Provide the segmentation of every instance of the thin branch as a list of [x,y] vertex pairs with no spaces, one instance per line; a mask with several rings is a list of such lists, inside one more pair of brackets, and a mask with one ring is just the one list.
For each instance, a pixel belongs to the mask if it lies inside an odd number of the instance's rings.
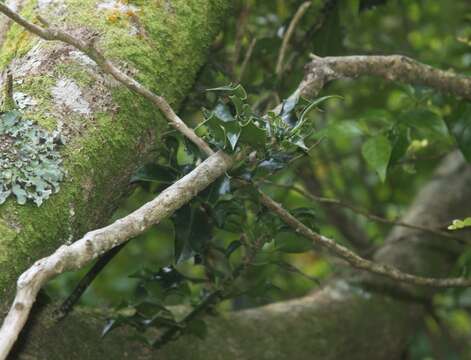
[[245,32],[247,26],[250,13],[251,10],[249,5],[242,5],[238,18],[236,22],[236,34],[235,34],[233,59],[231,65],[230,71],[235,79],[235,75],[236,67],[239,61],[241,49],[242,49],[242,44]]
[[[352,219],[347,216],[340,208],[330,204],[323,204],[323,207],[328,220],[331,223],[338,229],[345,239],[352,247],[362,255],[365,256],[371,252],[372,245],[371,240],[363,228]],[[308,192],[316,195],[322,193],[325,186],[318,178],[315,172],[306,168],[300,168],[300,175]]]
[[73,309],[83,294],[94,280],[106,266],[124,247],[128,242],[124,242],[108,251],[100,257],[97,261],[92,267],[80,280],[71,293],[67,298],[61,305],[55,313],[57,321],[59,321],[65,318]]
[[81,239],[68,246],[63,245],[50,256],[37,261],[31,268],[21,275],[17,283],[17,292],[12,306],[0,330],[0,359],[4,360],[10,351],[27,319],[32,306],[41,287],[50,279],[66,271],[78,269],[107,251],[119,245],[136,236],[169,216],[222,175],[232,166],[233,160],[227,155],[222,152],[217,152],[203,162],[191,172],[160,193],[157,197],[129,215],[120,219],[108,226],[89,232]]
[[[242,263],[237,266],[232,272],[231,276],[224,280],[220,286],[205,297],[205,299],[200,303],[180,321],[174,326],[169,328],[162,334],[160,338],[155,341],[153,345],[156,348],[161,348],[169,342],[176,339],[181,330],[188,326],[191,322],[200,316],[209,309],[217,304],[226,298],[226,294],[235,280],[239,278],[252,266],[256,256],[264,244],[266,239],[260,237],[251,247],[247,246],[248,252]],[[241,239],[245,239],[245,234],[242,234]]]
[[250,43],[243,61],[240,69],[239,78],[239,82],[241,82],[243,78],[246,68],[249,62],[253,52],[254,48],[256,44],[257,40],[256,38],[253,38]]
[[187,126],[179,116],[174,111],[168,102],[161,96],[157,95],[113,65],[96,46],[97,39],[94,35],[87,41],[77,38],[61,29],[50,27],[48,23],[40,17],[37,18],[43,23],[46,28],[41,27],[30,22],[17,13],[12,10],[2,3],[0,3],[0,12],[4,14],[31,32],[45,40],[52,41],[61,41],[74,47],[81,51],[97,63],[102,70],[113,77],[122,84],[132,91],[142,96],[152,102],[165,116],[171,125],[185,136],[191,141],[204,153],[209,156],[215,153],[204,140],[197,136],[193,130]]
[[367,56],[319,57],[311,54],[312,61],[306,67],[306,74],[302,85],[303,91],[303,95],[316,96],[325,85],[330,81],[344,78],[354,78],[365,75],[375,76],[380,77],[388,81],[397,81],[413,85],[420,85],[429,87],[444,93],[449,93],[471,101],[471,77],[458,74],[451,71],[443,71],[417,61],[405,56],[400,55],[378,56],[377,55]]
[[289,185],[277,184],[270,181],[263,181],[268,185],[277,187],[290,189],[316,202],[334,205],[346,208],[364,217],[374,221],[390,225],[393,225],[417,230],[452,239],[458,241],[462,241],[462,239],[444,231],[424,226],[412,224],[398,220],[390,220],[371,213],[366,210],[343,201],[339,199],[323,197],[315,195],[295,185]]
[[282,44],[280,49],[276,66],[276,73],[278,76],[282,74],[284,65],[284,61],[290,40],[299,22],[310,6],[312,1],[307,1],[303,3],[297,10],[289,25],[289,26],[283,38]]
[[331,239],[321,235],[315,232],[306,226],[293,216],[278,203],[276,202],[260,190],[259,191],[261,202],[269,209],[279,216],[286,224],[302,235],[309,239],[315,244],[327,249],[331,254],[344,260],[353,267],[360,270],[364,270],[368,272],[386,277],[395,281],[402,282],[414,285],[438,288],[461,287],[471,287],[471,279],[465,278],[430,278],[418,276],[403,272],[393,266],[377,263],[363,258]]

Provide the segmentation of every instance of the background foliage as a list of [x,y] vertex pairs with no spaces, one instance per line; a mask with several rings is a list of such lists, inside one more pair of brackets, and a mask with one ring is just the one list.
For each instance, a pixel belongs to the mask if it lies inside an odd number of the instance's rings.
[[[293,185],[315,194],[336,198],[389,219],[394,219],[404,213],[414,195],[429,178],[432,170],[445,155],[458,147],[467,158],[471,158],[471,108],[469,104],[424,88],[385,82],[374,78],[361,79],[335,82],[322,91],[321,96],[336,95],[341,97],[321,102],[307,116],[312,132],[303,132],[308,156],[282,158],[263,149],[264,158],[249,158],[243,168],[266,172],[258,177],[267,192],[321,232],[349,246],[357,236],[367,240],[372,248],[381,244],[391,227],[371,221],[350,211],[341,209],[335,213],[292,189]],[[215,42],[210,56],[182,110],[182,117],[196,126],[206,121],[199,131],[208,133],[215,145],[233,150],[243,133],[230,120],[245,111],[259,117],[291,94],[301,80],[311,52],[321,56],[368,54],[403,54],[437,67],[471,75],[471,7],[468,1],[424,0],[314,0],[296,29],[285,58],[284,72],[277,76],[275,68],[284,32],[302,1],[286,0],[248,0],[237,2],[237,16],[227,19],[226,29]],[[82,304],[89,306],[120,306],[124,318],[129,318],[129,304],[137,304],[131,312],[138,328],[144,326],[141,320],[153,317],[152,325],[167,325],[175,319],[163,306],[181,304],[196,304],[231,278],[229,299],[218,303],[218,310],[239,309],[300,296],[312,290],[338,270],[307,243],[284,229],[264,212],[245,189],[239,187],[227,176],[176,214],[127,245],[103,271],[82,299]],[[436,297],[434,312],[428,316],[421,332],[409,347],[409,359],[435,358],[460,359],[469,358],[471,290],[449,290]],[[190,146],[171,131],[165,145],[156,150],[156,161],[142,169],[134,178],[129,197],[114,216],[119,218],[142,205],[194,165],[195,155]],[[86,270],[62,276],[49,286],[48,292],[51,297],[65,297]],[[262,250],[253,261],[255,265],[236,278],[236,272],[252,248],[260,245]],[[249,143],[252,150],[266,141],[253,127],[242,144]],[[241,82],[248,96],[233,90],[205,91]],[[457,267],[457,273],[464,272],[471,258],[471,251],[466,251]],[[193,333],[203,334],[204,323],[194,322]],[[306,103],[293,110],[298,122]],[[351,226],[361,231],[352,234]],[[221,123],[225,132],[220,136]],[[242,106],[250,103],[250,110]]]

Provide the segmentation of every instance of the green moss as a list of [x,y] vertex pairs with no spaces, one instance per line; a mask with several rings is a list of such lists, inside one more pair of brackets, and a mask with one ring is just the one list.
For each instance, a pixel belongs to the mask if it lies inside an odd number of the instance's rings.
[[[24,28],[14,23],[11,27],[0,50],[0,69],[4,69],[15,57],[22,57],[32,48],[37,38],[35,36],[24,30]],[[36,1],[29,1],[23,8],[20,13],[24,17],[32,19],[36,5]]]
[[[0,243],[0,262],[4,262],[6,260],[5,256],[6,252],[4,249],[11,244],[18,234],[13,230],[8,225],[5,221],[0,218],[0,234],[2,234],[2,240]],[[1,277],[1,272],[0,275]]]
[[[92,119],[72,114],[65,116],[61,121],[72,126],[80,121],[84,126],[83,130],[76,133],[62,151],[67,175],[58,194],[53,196],[39,209],[32,205],[18,206],[10,201],[0,207],[0,217],[5,216],[21,230],[16,236],[14,246],[4,240],[3,232],[0,228],[0,245],[3,261],[0,261],[0,290],[11,289],[14,279],[37,258],[47,255],[61,244],[80,237],[86,231],[103,225],[115,209],[127,187],[128,179],[138,166],[149,159],[150,153],[167,126],[161,115],[151,104],[121,87],[113,87],[111,91],[116,110],[108,112],[94,113]],[[113,23],[108,21],[105,14],[95,10],[96,0],[71,0],[66,3],[70,11],[66,16],[67,23],[100,31],[103,35],[100,43],[114,62],[122,67],[126,63],[141,81],[158,93],[165,95],[174,106],[178,106],[192,85],[195,76],[204,59],[212,39],[218,31],[218,23],[231,2],[227,0],[174,0],[170,12],[161,6],[164,2],[135,1],[142,9],[138,16],[147,33],[146,37],[132,36],[127,23]],[[84,69],[80,74],[80,67],[68,64],[57,64],[51,73],[55,76],[34,76],[26,81],[20,90],[34,97],[38,104],[35,117],[42,124],[56,125],[52,119],[48,118],[48,111],[53,105],[49,90],[59,76],[68,75],[84,87],[89,80]],[[23,35],[14,27],[8,35],[10,44]],[[18,51],[7,47],[9,53],[5,55],[3,61],[17,56]]]
[[50,109],[52,98],[51,89],[55,83],[55,78],[49,75],[43,75],[26,78],[20,85],[16,85],[14,91],[22,92],[33,98],[36,104],[33,108],[26,108],[24,112],[25,117],[38,122],[39,125],[50,131],[54,130],[56,127],[57,121],[51,114],[51,109]]
[[84,71],[84,67],[76,63],[72,62],[67,62],[65,63],[59,63],[54,70],[55,70],[55,74],[54,74],[56,78],[70,78],[75,80],[77,84],[83,87],[87,87],[92,86],[95,80],[88,72]]

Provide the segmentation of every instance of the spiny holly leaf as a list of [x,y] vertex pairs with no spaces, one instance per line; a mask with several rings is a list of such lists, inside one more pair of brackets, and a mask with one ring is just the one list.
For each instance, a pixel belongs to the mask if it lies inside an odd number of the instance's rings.
[[216,91],[227,92],[231,95],[234,95],[243,100],[247,99],[247,94],[243,86],[239,84],[237,85],[233,85],[231,84],[229,85],[215,88],[207,89],[207,91]]

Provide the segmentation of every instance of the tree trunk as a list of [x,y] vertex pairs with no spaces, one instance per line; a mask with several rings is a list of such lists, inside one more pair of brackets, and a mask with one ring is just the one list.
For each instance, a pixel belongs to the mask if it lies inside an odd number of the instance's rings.
[[[130,175],[154,154],[151,150],[159,146],[162,135],[167,129],[166,121],[150,103],[135,95],[108,76],[103,75],[89,58],[61,43],[46,43],[14,24],[5,35],[0,55],[0,67],[9,66],[14,78],[14,90],[25,117],[36,121],[45,129],[59,128],[67,143],[61,150],[66,177],[58,194],[51,196],[39,209],[32,202],[20,207],[12,198],[0,207],[0,313],[4,313],[9,305],[16,277],[36,260],[49,254],[63,243],[76,239],[89,230],[104,225],[128,187]],[[53,25],[63,27],[84,38],[98,34],[98,45],[115,64],[122,67],[155,92],[164,96],[174,107],[178,107],[192,85],[197,72],[205,60],[211,43],[230,7],[231,0],[173,0],[137,1],[132,5],[111,6],[115,1],[71,0],[40,1],[24,0],[21,14],[30,19],[38,12]]]

